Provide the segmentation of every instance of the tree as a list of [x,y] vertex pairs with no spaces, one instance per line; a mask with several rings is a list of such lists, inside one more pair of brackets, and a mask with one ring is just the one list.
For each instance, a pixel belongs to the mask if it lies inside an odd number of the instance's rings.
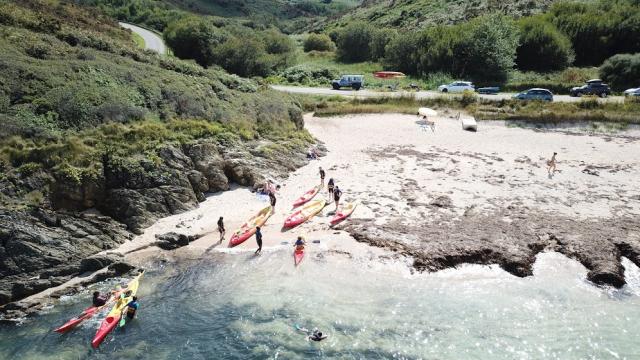
[[343,28],[339,31],[336,44],[337,48],[337,56],[341,61],[348,62],[357,62],[369,60],[371,55],[370,44],[372,39],[373,29],[369,24],[362,22],[355,22]]
[[164,37],[176,56],[185,59],[193,59],[201,65],[206,66],[210,65],[214,62],[215,48],[226,41],[230,37],[226,32],[214,26],[203,18],[190,17],[175,22],[169,25],[164,33]]
[[385,68],[403,72],[412,75],[418,75],[418,70],[417,61],[419,42],[419,33],[411,32],[405,35],[393,38],[386,47],[384,60],[383,62]]
[[518,22],[520,33],[520,44],[517,51],[516,63],[519,69],[523,70],[542,71],[551,71],[562,70],[569,66],[574,60],[574,53],[569,38],[562,33],[552,24],[539,17],[531,17],[529,18],[524,18]]
[[393,29],[383,28],[382,29],[374,30],[372,34],[371,40],[369,45],[370,51],[370,60],[377,61],[384,58],[385,52],[386,47],[397,34],[397,31]]
[[304,42],[304,52],[317,51],[335,51],[335,45],[329,36],[325,34],[317,34],[313,33],[308,35]]
[[634,54],[622,54],[616,55],[606,60],[600,68],[600,75],[613,89],[621,91],[628,88],[637,87],[640,76],[640,53]]

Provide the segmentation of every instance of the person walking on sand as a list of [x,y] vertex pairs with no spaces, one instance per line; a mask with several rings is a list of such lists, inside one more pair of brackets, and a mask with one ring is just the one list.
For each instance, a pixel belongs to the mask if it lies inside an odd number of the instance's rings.
[[322,167],[319,167],[319,173],[321,181],[321,186],[324,187],[325,172]]
[[256,233],[255,231],[256,240],[258,247],[258,248],[255,253],[257,255],[261,253],[262,247],[262,236],[261,229],[260,227],[256,227]]
[[330,178],[327,185],[329,197],[331,199],[333,198],[334,188],[335,185],[334,180],[333,178]]
[[548,174],[551,175],[557,171],[556,167],[557,163],[556,159],[557,153],[558,152],[554,152],[552,157],[551,159],[547,161],[547,166]]
[[336,187],[335,185],[334,194],[333,192],[335,205],[336,206],[335,211],[337,211],[339,205],[339,201],[342,194],[342,192],[337,185]]
[[224,241],[225,229],[222,215],[218,220],[217,224],[219,233],[220,233],[220,237],[219,242],[222,243],[223,239]]

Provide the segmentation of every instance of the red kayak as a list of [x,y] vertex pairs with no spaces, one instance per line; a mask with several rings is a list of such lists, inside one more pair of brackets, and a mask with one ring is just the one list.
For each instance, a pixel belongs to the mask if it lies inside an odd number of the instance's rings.
[[353,203],[345,203],[335,214],[333,218],[330,221],[331,225],[334,225],[342,221],[352,214],[357,204]]
[[405,73],[400,72],[390,71],[379,71],[373,73],[374,77],[379,78],[385,79],[392,78],[399,78],[406,77]]
[[229,243],[229,247],[233,247],[238,245],[242,243],[254,235],[256,231],[256,227],[260,227],[264,225],[270,216],[273,214],[271,206],[267,206],[246,222],[233,234],[231,238]]
[[303,223],[318,213],[323,209],[326,204],[326,200],[322,199],[310,202],[303,207],[289,215],[285,220],[284,224],[284,228],[290,228],[294,227]]
[[304,255],[304,249],[298,250],[297,248],[294,252],[294,265],[297,266],[298,266],[303,259]]
[[106,303],[102,306],[96,307],[92,306],[84,310],[79,316],[72,319],[65,323],[65,324],[54,330],[55,332],[63,334],[73,329],[79,325],[82,321],[89,319],[105,307],[112,303],[116,298],[120,296],[121,291],[117,291],[114,295],[112,295]]
[[299,198],[294,202],[293,207],[297,207],[306,203],[312,199],[318,193],[321,188],[321,186],[319,185],[315,187],[306,192]]
[[131,291],[130,297],[124,297],[124,295],[119,298],[107,316],[102,322],[95,335],[92,341],[92,346],[94,349],[99,347],[99,346],[110,332],[115,328],[120,321],[127,306],[132,299],[136,294],[139,286],[139,282],[144,272],[142,272],[129,283],[126,288],[127,292]]

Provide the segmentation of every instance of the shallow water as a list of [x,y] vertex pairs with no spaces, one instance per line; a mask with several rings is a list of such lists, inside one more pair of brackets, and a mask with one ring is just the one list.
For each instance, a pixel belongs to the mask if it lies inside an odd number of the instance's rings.
[[[403,264],[374,262],[363,259],[349,259],[342,255],[317,254],[304,260],[299,268],[294,269],[290,252],[281,250],[255,257],[249,253],[212,255],[206,259],[151,265],[141,284],[141,306],[137,319],[108,337],[98,350],[91,349],[90,342],[99,322],[97,318],[66,335],[53,334],[52,329],[83,309],[89,292],[64,299],[49,311],[18,327],[0,327],[0,359],[243,359],[249,358],[434,359],[636,359],[640,357],[640,270],[625,261],[630,285],[621,290],[597,288],[584,281],[586,270],[577,263],[555,253],[542,254],[535,265],[535,277],[516,278],[495,267],[465,266],[432,274],[411,275]],[[318,327],[330,336],[321,343],[308,342],[294,327],[295,323],[309,328]]]

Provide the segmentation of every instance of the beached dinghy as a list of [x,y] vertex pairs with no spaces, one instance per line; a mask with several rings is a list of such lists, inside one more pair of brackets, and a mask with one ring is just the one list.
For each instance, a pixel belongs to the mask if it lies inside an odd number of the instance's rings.
[[284,228],[291,228],[303,223],[318,213],[324,208],[326,204],[326,200],[323,199],[319,200],[315,200],[308,203],[301,208],[290,215],[286,219],[284,224]]
[[229,243],[229,247],[233,247],[238,245],[242,243],[254,235],[256,231],[256,227],[260,227],[264,225],[273,212],[271,206],[267,206],[260,211],[241,226],[232,236]]
[[477,123],[474,117],[465,117],[458,113],[457,117],[459,121],[460,119],[461,125],[463,130],[476,132],[477,130]]

